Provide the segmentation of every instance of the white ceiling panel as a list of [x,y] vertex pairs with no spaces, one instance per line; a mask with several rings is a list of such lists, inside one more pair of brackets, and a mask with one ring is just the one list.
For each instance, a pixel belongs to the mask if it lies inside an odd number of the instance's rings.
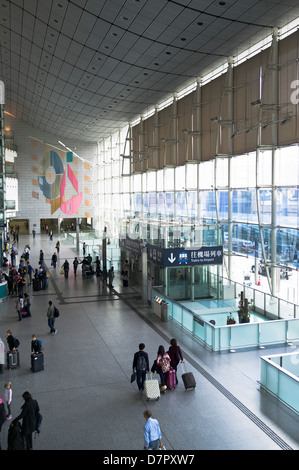
[[116,129],[140,116],[143,112],[203,74],[226,62],[229,55],[233,56],[270,34],[273,26],[282,26],[299,16],[299,0],[231,0],[222,2],[215,0],[69,0],[2,0],[0,19],[0,75],[5,82],[7,111],[41,129],[55,131],[61,139],[66,138],[91,139],[100,140]]

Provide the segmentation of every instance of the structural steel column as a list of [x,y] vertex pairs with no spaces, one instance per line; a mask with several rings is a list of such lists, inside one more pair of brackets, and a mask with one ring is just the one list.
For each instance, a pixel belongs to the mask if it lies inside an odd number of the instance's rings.
[[278,113],[278,30],[276,27],[273,32],[272,55],[272,104],[275,105],[272,114],[272,122],[274,123],[272,126],[272,193],[271,220],[271,292],[273,296],[276,295],[277,285],[277,275],[278,269],[276,265],[277,259],[277,157],[277,144],[278,140],[277,136],[278,132],[278,125],[277,121]]
[[[3,260],[2,251],[3,243],[4,239],[4,235],[6,231],[6,211],[5,207],[6,203],[6,191],[5,168],[5,146],[4,123],[4,106],[1,100],[4,100],[4,96],[2,96],[2,90],[0,94],[1,101],[0,99],[0,179],[3,181],[0,181],[0,232],[1,238],[0,236],[1,250],[1,265]],[[3,92],[4,95],[4,89]]]
[[231,279],[232,243],[232,200],[231,177],[231,169],[232,147],[233,145],[231,136],[233,135],[233,71],[233,58],[229,56],[228,64],[227,79],[228,101],[228,160],[228,263],[227,268],[228,274],[228,278]]

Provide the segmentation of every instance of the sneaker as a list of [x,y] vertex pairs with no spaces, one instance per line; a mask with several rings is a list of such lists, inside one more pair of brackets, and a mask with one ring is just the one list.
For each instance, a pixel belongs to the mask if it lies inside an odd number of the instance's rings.
[[57,333],[57,328],[54,333],[55,336]]
[[6,418],[6,420],[8,420],[12,419],[12,415],[8,415]]

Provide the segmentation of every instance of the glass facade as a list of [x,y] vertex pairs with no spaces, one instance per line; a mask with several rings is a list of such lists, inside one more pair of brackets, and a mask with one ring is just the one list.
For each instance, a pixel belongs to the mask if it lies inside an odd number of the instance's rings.
[[[148,240],[167,239],[165,246],[171,246],[171,233],[167,231],[167,238],[162,230],[157,238],[147,230],[146,223],[157,224],[157,232],[159,224],[174,226],[173,244],[187,245],[204,243],[197,234],[197,228],[202,225],[218,225],[220,237],[219,243],[223,244],[226,255],[229,248],[229,224],[231,228],[231,238],[232,260],[241,263],[247,258],[250,266],[263,258],[261,236],[264,244],[265,257],[271,262],[272,228],[271,224],[273,207],[272,202],[273,191],[276,190],[276,266],[282,270],[287,266],[292,268],[292,285],[297,292],[298,285],[297,274],[299,254],[299,147],[295,145],[277,150],[278,180],[274,190],[271,186],[271,151],[259,152],[258,159],[255,153],[231,157],[229,170],[229,157],[206,162],[188,163],[176,168],[171,168],[130,175],[125,173],[130,170],[129,161],[121,151],[125,146],[129,128],[125,128],[113,138],[114,148],[106,142],[99,143],[98,174],[98,211],[97,228],[101,231],[106,225],[108,232],[108,237],[116,239],[120,236],[122,221],[136,222],[130,229],[130,237]],[[229,221],[229,192],[231,192],[231,218]],[[228,176],[230,170],[230,186],[228,189]]]

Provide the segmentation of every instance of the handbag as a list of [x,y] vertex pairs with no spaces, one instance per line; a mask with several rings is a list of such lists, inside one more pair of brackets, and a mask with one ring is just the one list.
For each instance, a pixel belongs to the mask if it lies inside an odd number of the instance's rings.
[[136,375],[134,371],[131,375],[130,383],[133,383],[135,381],[136,377]]

